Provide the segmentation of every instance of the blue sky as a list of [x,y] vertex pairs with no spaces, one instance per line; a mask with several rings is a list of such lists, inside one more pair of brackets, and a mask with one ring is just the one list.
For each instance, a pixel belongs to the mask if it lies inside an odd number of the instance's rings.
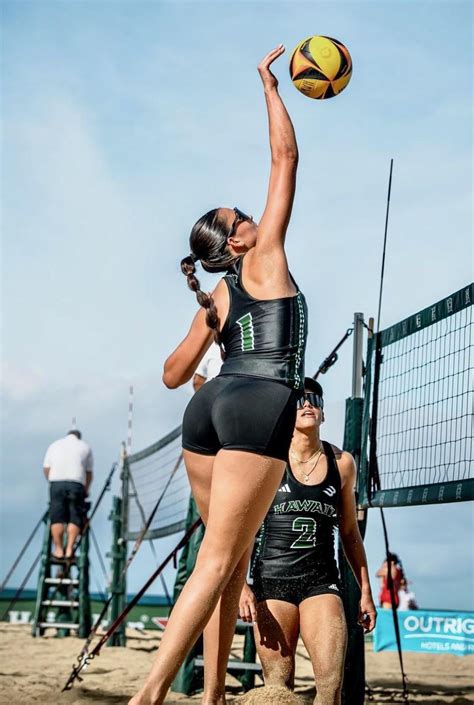
[[[259,217],[264,206],[269,166],[265,109],[256,66],[262,55],[282,41],[288,54],[274,67],[298,136],[301,158],[294,212],[288,235],[288,253],[293,273],[307,297],[311,315],[307,365],[312,373],[351,323],[354,310],[375,316],[389,164],[395,158],[382,325],[387,326],[462,287],[472,279],[471,7],[465,2],[97,2],[2,2],[3,19],[2,338],[3,573],[45,505],[47,491],[40,467],[46,446],[66,431],[73,415],[95,451],[98,490],[126,435],[128,384],[135,384],[134,449],[147,445],[179,424],[190,390],[167,391],[161,383],[162,362],[184,334],[196,307],[178,267],[187,250],[190,226],[204,212],[217,205],[237,205]],[[400,553],[423,606],[472,608],[469,567],[471,507],[443,506],[388,511],[393,550]],[[344,94],[325,103],[300,96],[289,81],[287,64],[293,45],[310,34],[334,35],[348,46],[354,62],[353,79]],[[351,350],[348,343],[335,366],[323,380],[327,402],[326,439],[342,442],[345,397],[350,396]],[[370,514],[367,540],[372,576],[380,562],[383,548],[378,516]],[[129,579],[130,590],[138,588],[150,571],[150,554],[139,559]],[[105,509],[95,528],[102,545],[108,546],[110,533]],[[201,278],[209,289],[211,277]]]

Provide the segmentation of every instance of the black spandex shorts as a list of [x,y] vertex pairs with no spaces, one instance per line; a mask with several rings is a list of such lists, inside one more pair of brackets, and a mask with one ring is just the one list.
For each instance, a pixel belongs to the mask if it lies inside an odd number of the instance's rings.
[[51,524],[57,523],[74,524],[81,528],[83,526],[85,514],[85,488],[81,483],[69,481],[52,481],[50,484],[50,518]]
[[296,403],[299,393],[282,383],[257,377],[230,375],[221,375],[204,384],[189,402],[183,418],[182,443],[184,449],[206,455],[216,455],[219,450],[224,449],[242,450],[286,461],[296,418]]
[[279,578],[264,578],[260,576],[255,577],[252,589],[256,597],[257,603],[267,600],[278,600],[290,603],[297,606],[305,600],[311,597],[327,594],[331,594],[341,596],[340,584],[337,576],[333,581],[327,583],[327,575],[320,581],[314,574],[301,577]]

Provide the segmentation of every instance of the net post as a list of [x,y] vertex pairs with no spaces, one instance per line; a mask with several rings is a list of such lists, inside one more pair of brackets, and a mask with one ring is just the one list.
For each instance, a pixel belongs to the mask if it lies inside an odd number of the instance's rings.
[[[202,669],[195,668],[195,660],[203,651],[203,640],[201,635],[184,660],[171,685],[171,691],[190,695],[202,689],[204,684],[204,674]],[[202,524],[194,533],[182,551],[179,559],[173,594],[173,605],[175,604],[194,568],[200,546],[204,533],[204,527]],[[200,516],[194,498],[190,495],[185,528],[186,532]]]
[[[349,565],[345,557],[341,541],[339,541],[339,565],[343,590],[343,599],[348,635],[347,652],[345,662],[342,701],[343,705],[363,705],[365,697],[365,642],[362,628],[358,625],[360,590]],[[363,363],[362,359],[363,341],[364,317],[362,313],[354,313],[352,392],[351,398],[346,399],[346,410],[343,449],[352,453],[359,471],[361,455],[363,406],[362,387]],[[364,538],[366,521],[365,512],[359,512],[358,517],[359,530]]]
[[354,315],[353,353],[352,387],[352,398],[360,398],[362,395],[362,386],[363,364],[362,358],[363,350],[364,318],[363,313],[357,312]]
[[91,630],[92,623],[91,608],[89,592],[89,527],[86,527],[84,531],[80,545],[80,553],[78,558],[79,576],[79,630],[78,634],[79,638],[87,638]]
[[[122,497],[113,497],[113,507],[110,516],[112,523],[112,545],[110,554],[112,574],[110,590],[112,597],[108,618],[109,622],[113,623],[126,607],[126,574],[124,570],[127,558],[127,543],[129,500],[129,468],[128,457],[124,442],[121,449],[121,467]],[[122,623],[107,642],[107,646],[126,646],[126,624]]]
[[[113,623],[122,612],[122,605],[124,604],[122,586],[124,582],[121,578],[123,563],[123,549],[121,544],[122,498],[114,495],[112,502],[112,510],[109,517],[112,523],[112,543],[110,552],[107,554],[111,561],[111,581],[109,590],[111,599],[110,607],[108,613],[108,623]],[[108,646],[125,646],[125,639],[122,640],[121,627],[111,635],[107,643]]]
[[[247,628],[244,637],[243,660],[247,663],[255,663],[256,659],[256,645],[254,635],[253,628]],[[247,692],[248,691],[255,687],[255,671],[246,670],[241,673],[242,674],[237,676],[239,681],[241,682]]]

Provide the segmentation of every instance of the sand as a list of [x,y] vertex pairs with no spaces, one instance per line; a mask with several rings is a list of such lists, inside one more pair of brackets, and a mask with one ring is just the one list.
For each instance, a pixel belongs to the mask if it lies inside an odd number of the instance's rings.
[[[126,648],[104,647],[100,656],[91,663],[81,683],[77,682],[72,690],[65,693],[60,692],[67,679],[82,645],[83,641],[73,637],[59,639],[51,629],[45,637],[33,639],[27,626],[0,623],[0,704],[5,705],[27,705],[44,702],[50,705],[126,705],[129,698],[143,681],[150,668],[159,639],[157,632],[149,632],[142,636],[136,632],[131,633]],[[472,656],[461,657],[443,654],[430,655],[406,653],[404,657],[412,695],[411,702],[419,704],[440,705],[446,703],[457,705],[467,705],[474,702],[473,682],[474,660]],[[373,690],[375,703],[399,703],[400,680],[397,654],[385,652],[374,654],[368,644],[367,651],[367,681]],[[301,644],[298,649],[296,692],[298,698],[288,699],[288,704],[298,702],[307,705],[313,701],[314,695],[311,666],[304,648]],[[275,705],[286,702],[283,696],[272,691],[248,694],[243,697],[237,681],[229,676],[229,702],[238,705]],[[166,705],[183,705],[200,703],[200,696],[187,697],[171,693],[166,700]],[[239,656],[238,637],[234,649],[235,656]]]

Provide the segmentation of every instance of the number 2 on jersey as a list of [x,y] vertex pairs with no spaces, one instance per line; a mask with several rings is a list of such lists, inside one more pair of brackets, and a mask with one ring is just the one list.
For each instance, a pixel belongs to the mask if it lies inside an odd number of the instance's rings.
[[292,543],[291,548],[302,549],[306,549],[313,548],[316,543],[316,529],[317,525],[315,520],[309,517],[298,517],[293,520],[292,530],[302,534]]

